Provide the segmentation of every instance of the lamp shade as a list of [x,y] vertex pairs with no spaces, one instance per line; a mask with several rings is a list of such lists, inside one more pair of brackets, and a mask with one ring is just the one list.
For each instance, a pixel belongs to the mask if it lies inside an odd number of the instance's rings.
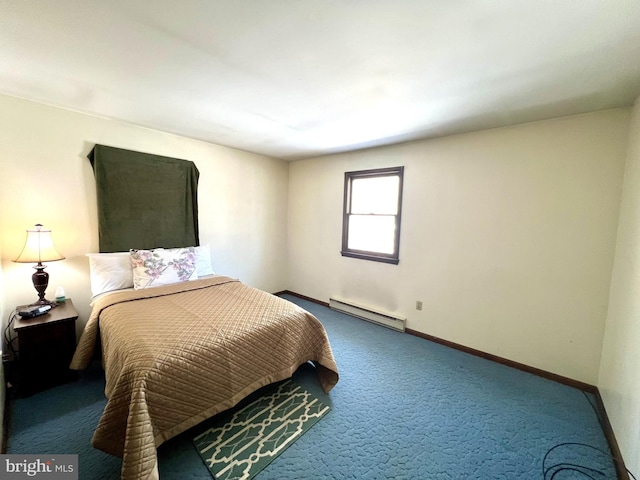
[[54,247],[51,235],[51,230],[46,229],[40,224],[36,224],[34,230],[27,230],[27,235],[25,244],[20,254],[13,261],[19,263],[37,263],[61,260],[65,258]]

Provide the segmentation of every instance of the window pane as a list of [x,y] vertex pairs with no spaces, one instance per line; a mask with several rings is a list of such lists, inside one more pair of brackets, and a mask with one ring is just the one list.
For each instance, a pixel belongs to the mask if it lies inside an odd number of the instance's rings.
[[370,213],[393,215],[397,214],[398,202],[399,176],[387,176],[368,178],[357,178],[353,179],[351,189],[351,214],[370,214]]
[[395,226],[395,217],[391,216],[370,216],[350,215],[348,237],[348,248],[350,249],[389,254],[394,254]]

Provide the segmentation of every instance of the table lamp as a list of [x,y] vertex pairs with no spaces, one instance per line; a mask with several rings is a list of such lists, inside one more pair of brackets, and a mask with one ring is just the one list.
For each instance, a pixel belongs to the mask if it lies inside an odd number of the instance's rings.
[[32,305],[51,305],[56,303],[45,299],[45,292],[47,288],[49,280],[49,274],[44,271],[45,267],[41,262],[50,262],[64,259],[65,257],[58,253],[53,244],[51,236],[51,230],[44,229],[41,224],[35,224],[35,230],[27,230],[27,236],[25,244],[20,254],[13,261],[19,263],[38,263],[33,268],[37,270],[32,276],[33,285],[38,294],[39,300]]

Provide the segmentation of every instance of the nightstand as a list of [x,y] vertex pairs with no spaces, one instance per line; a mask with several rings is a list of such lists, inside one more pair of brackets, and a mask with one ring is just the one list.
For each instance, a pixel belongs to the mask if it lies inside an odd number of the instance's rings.
[[30,395],[44,389],[70,381],[76,378],[76,372],[68,368],[76,347],[76,336],[75,323],[78,315],[71,300],[67,299],[64,303],[59,304],[47,313],[36,317],[27,319],[17,316],[14,323],[14,329],[17,335],[18,345],[18,371],[17,386],[20,396]]

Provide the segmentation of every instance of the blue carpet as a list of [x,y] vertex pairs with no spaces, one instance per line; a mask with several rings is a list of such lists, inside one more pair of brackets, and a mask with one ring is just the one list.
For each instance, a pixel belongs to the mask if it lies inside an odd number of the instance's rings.
[[[374,325],[297,298],[285,296],[315,314],[323,323],[328,333],[340,372],[340,381],[328,396],[321,390],[313,367],[304,364],[294,375],[293,379],[332,408],[327,415],[256,477],[261,480],[349,479],[550,479],[555,470],[543,474],[543,461],[550,448],[563,443],[582,443],[608,452],[608,446],[592,404],[595,400],[581,391],[482,359],[412,336]],[[7,453],[79,453],[80,479],[115,479],[119,477],[120,461],[91,447],[89,442],[105,403],[103,395],[104,379],[98,368],[84,374],[80,381],[57,387],[28,398],[11,401]],[[190,442],[201,427],[194,428],[159,447],[160,479],[212,479]],[[590,473],[594,479],[616,479],[615,470],[608,457],[578,445],[562,445],[551,451],[545,466],[575,464],[603,471],[604,475]],[[556,473],[555,480],[590,478],[565,469]]]

